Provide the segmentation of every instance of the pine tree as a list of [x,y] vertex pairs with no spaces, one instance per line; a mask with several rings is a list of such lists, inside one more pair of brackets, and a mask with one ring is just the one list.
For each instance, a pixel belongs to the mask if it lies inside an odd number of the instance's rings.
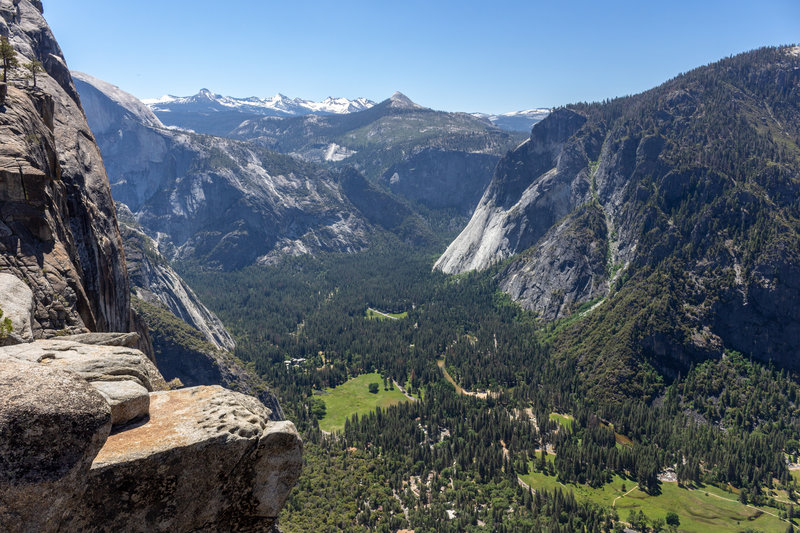
[[28,77],[32,78],[33,83],[33,87],[37,87],[37,81],[36,74],[44,71],[42,63],[36,60],[31,61],[23,64],[23,67],[29,71]]
[[9,69],[18,66],[18,62],[15,50],[6,37],[0,37],[0,60],[2,61],[3,73],[3,82],[6,83]]

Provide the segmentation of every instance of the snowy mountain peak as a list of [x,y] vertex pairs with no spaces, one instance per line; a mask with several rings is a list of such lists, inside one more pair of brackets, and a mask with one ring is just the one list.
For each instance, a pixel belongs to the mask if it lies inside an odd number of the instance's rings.
[[548,108],[534,108],[525,110],[498,114],[472,113],[474,117],[490,121],[491,123],[500,128],[509,131],[524,131],[529,132],[534,124],[538,122],[548,115],[552,111]]
[[156,99],[142,100],[157,114],[163,114],[171,112],[190,111],[194,112],[215,111],[228,111],[259,115],[284,117],[314,114],[320,115],[331,114],[342,114],[365,110],[372,107],[375,103],[365,98],[350,99],[329,97],[321,102],[316,102],[299,98],[291,98],[279,92],[269,98],[250,97],[240,98],[218,95],[205,88],[195,95],[187,97],[180,97],[168,95]]

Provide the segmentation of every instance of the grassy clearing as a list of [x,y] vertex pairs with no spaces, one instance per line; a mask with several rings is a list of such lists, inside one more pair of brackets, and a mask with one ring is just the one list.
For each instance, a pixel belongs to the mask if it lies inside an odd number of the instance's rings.
[[402,319],[407,318],[408,314],[407,312],[397,313],[385,313],[371,308],[367,308],[365,315],[367,319],[382,320],[398,320]]
[[549,419],[554,421],[563,426],[568,430],[572,429],[574,422],[574,417],[568,414],[552,413],[549,415]]
[[[736,494],[731,494],[711,485],[697,489],[679,488],[676,483],[661,483],[661,495],[651,496],[637,489],[632,491],[636,485],[635,481],[614,476],[611,482],[596,490],[586,485],[565,485],[558,482],[555,476],[548,476],[539,472],[520,476],[521,480],[533,488],[571,490],[579,501],[588,501],[607,507],[615,507],[621,519],[626,521],[632,509],[637,512],[641,509],[649,519],[664,518],[667,512],[672,511],[678,513],[681,523],[677,531],[688,533],[722,532],[740,532],[749,528],[766,533],[782,533],[786,531],[787,523],[760,510],[739,503]],[[770,508],[766,510],[778,515],[776,510]]]
[[[399,389],[385,391],[383,385],[383,379],[379,373],[369,373],[352,378],[345,383],[333,389],[328,389],[319,396],[326,403],[326,415],[320,420],[319,425],[322,430],[332,432],[343,430],[345,421],[354,414],[362,415],[371,412],[377,407],[385,408],[408,400]],[[379,383],[378,394],[369,393],[368,387],[370,383]]]

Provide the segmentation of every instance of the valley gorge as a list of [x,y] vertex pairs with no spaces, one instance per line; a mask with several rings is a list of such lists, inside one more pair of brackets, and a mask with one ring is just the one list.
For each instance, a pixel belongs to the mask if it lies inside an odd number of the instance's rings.
[[[586,14],[573,12],[546,48],[534,49],[550,29],[545,6],[536,6],[535,29],[518,32],[523,7],[446,9],[446,28],[432,4],[421,10],[339,5],[320,10],[254,3],[242,9],[177,2],[158,6],[105,4],[84,12],[120,34],[137,27],[136,53],[158,44],[146,72],[134,57],[118,56],[113,68],[72,72],[44,17],[65,12],[52,0],[0,0],[0,101],[0,234],[0,531],[69,533],[86,531],[478,533],[482,531],[574,533],[797,532],[800,456],[800,46],[767,46],[701,65],[629,96],[543,108],[535,98],[558,79],[541,54],[554,58]],[[314,98],[224,96],[203,88],[194,96],[141,99],[144,78],[168,65],[163,83],[260,94],[315,94]],[[201,42],[205,80],[191,77],[194,57],[181,46],[206,22],[215,30]],[[492,83],[485,112],[451,110],[482,90],[474,74]],[[537,75],[516,112],[503,97],[530,71]],[[452,46],[466,63],[443,62],[429,79],[421,76],[431,58]],[[608,52],[602,38],[580,54],[602,53],[608,79],[624,58]],[[474,80],[434,99],[437,77]],[[118,50],[117,36],[92,37],[95,51]],[[498,35],[493,16],[524,53],[524,60]],[[277,48],[268,47],[287,27],[295,33]],[[478,33],[467,30],[477,12],[486,14]],[[278,78],[282,62],[293,62],[292,76]],[[257,36],[247,34],[248,18],[260,22]],[[61,43],[71,56],[74,28]],[[234,42],[225,23],[238,16]],[[578,84],[590,95],[600,79]],[[358,54],[337,48],[352,38]],[[239,57],[257,58],[236,73]],[[325,36],[324,50],[305,48]],[[445,100],[447,111],[425,107]],[[614,94],[630,94],[619,80]],[[454,26],[471,41],[446,32]]]

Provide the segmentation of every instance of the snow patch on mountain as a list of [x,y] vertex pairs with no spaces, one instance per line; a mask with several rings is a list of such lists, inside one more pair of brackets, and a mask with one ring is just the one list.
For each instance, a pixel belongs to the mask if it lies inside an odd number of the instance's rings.
[[472,113],[472,116],[489,121],[496,126],[507,131],[530,131],[534,124],[545,118],[552,110],[548,108],[534,108],[530,109],[499,114]]
[[365,110],[376,104],[365,98],[350,99],[329,97],[320,102],[296,98],[291,98],[280,93],[268,98],[251,97],[241,98],[226,96],[213,93],[207,89],[201,89],[197,94],[185,97],[169,95],[165,95],[159,98],[142,100],[154,111],[161,113],[175,111],[196,111],[201,109],[205,111],[237,111],[254,114],[272,116],[297,116],[313,114],[325,115],[330,114],[345,114]]

